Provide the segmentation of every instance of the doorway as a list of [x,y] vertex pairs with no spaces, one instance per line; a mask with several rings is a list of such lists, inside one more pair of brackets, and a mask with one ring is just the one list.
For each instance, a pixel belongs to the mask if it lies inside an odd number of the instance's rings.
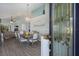
[[52,21],[51,24],[51,28],[50,28],[52,32],[51,37],[51,51],[53,56],[72,56],[73,54],[73,48],[74,42],[73,44],[74,38],[73,39],[74,33],[74,28],[73,23],[74,25],[73,21],[74,17],[73,19],[73,4],[69,3],[55,3],[54,5],[54,3],[50,5],[53,6],[49,9],[52,9],[49,11],[53,13],[49,15],[51,16],[50,20]]

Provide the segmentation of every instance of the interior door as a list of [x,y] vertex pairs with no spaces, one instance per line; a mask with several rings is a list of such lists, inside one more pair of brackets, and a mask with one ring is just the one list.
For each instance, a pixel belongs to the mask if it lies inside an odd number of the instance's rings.
[[72,9],[72,4],[70,3],[54,3],[56,4],[52,4],[52,16],[53,24],[52,22],[53,28],[52,26],[53,30],[52,31],[54,32],[52,34],[54,35],[52,37],[54,38],[52,39],[53,41],[52,45],[53,43],[53,55],[56,56],[66,56],[73,55],[73,51],[72,53],[73,47],[73,37],[72,39],[73,31],[73,22]]

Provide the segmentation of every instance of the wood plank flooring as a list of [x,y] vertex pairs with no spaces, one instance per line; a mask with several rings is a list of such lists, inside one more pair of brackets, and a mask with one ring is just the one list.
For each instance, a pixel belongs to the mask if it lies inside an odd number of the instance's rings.
[[5,42],[1,45],[0,46],[0,56],[40,56],[41,54],[41,47],[40,42],[38,42],[32,45],[28,45],[26,42],[22,43],[20,42],[16,39],[7,39],[9,40],[5,40]]

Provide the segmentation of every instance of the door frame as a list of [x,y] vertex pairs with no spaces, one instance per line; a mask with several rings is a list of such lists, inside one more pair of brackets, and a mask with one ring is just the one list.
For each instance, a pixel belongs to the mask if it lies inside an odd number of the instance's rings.
[[[53,15],[52,12],[53,14],[52,8],[53,10],[53,4],[55,3],[49,3],[49,34],[50,38],[49,38],[51,42],[50,47],[50,54],[49,52],[50,56],[53,56],[53,36],[52,38],[53,34],[53,26],[52,25],[53,23],[52,18],[53,20],[52,15]],[[75,15],[74,17],[75,13],[74,14],[75,10],[75,5],[76,4],[72,3],[72,12],[73,16],[72,14],[73,19],[72,23],[73,21],[73,32],[72,36],[73,40],[72,38],[73,42],[73,45],[72,43],[73,46],[72,51],[73,55],[72,53],[73,57],[75,54]]]

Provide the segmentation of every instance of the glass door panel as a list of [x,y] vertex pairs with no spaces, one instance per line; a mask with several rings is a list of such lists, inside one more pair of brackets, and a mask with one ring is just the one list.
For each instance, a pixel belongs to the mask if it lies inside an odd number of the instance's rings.
[[[54,12],[53,17],[53,55],[58,55],[56,56],[61,55],[65,55],[63,56],[68,55],[72,55],[72,40],[73,42],[72,37],[72,33],[73,35],[72,31],[72,27],[73,29],[72,24],[73,19],[72,14],[72,4],[66,3],[68,4],[64,3],[63,4],[61,3],[56,3],[58,4],[53,4],[54,9],[52,10],[54,10],[53,14]],[[71,51],[71,52],[70,53],[70,51]]]

